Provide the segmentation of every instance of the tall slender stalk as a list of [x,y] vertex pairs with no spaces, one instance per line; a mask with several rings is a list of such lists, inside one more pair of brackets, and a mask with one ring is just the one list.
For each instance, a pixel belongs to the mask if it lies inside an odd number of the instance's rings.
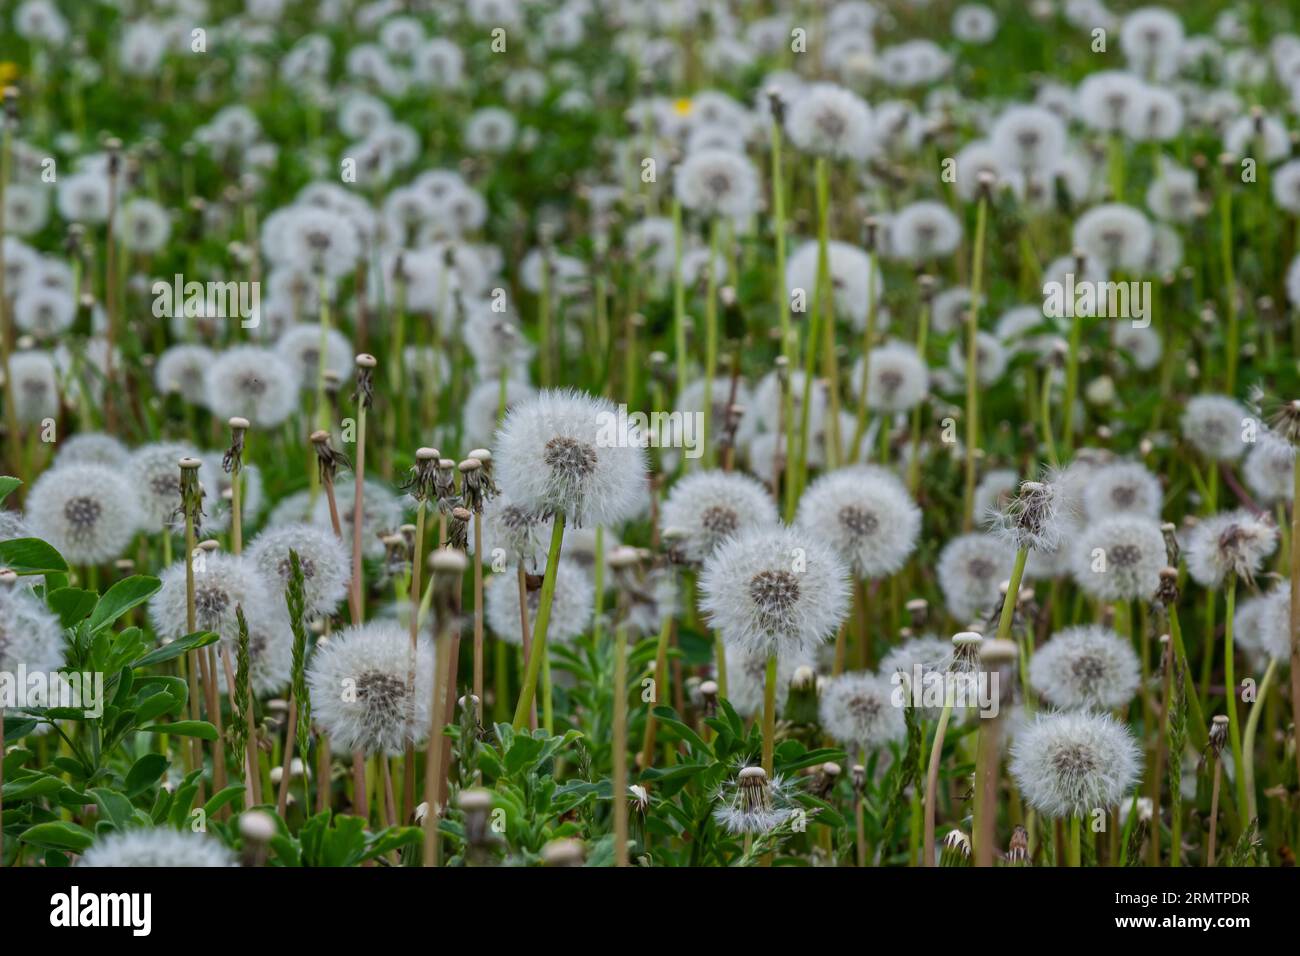
[[972,529],[975,480],[975,452],[979,443],[978,392],[978,320],[981,303],[985,239],[989,188],[982,184],[978,203],[972,267],[972,299],[967,318],[966,405],[966,435],[963,528],[967,531]]
[[625,624],[621,623],[615,628],[614,643],[613,730],[613,753],[611,783],[614,823],[614,845],[616,866],[625,867],[629,865],[628,856],[627,739],[627,636]]
[[527,726],[529,713],[534,700],[542,663],[547,654],[546,645],[547,631],[554,594],[559,558],[565,527],[565,514],[558,511],[554,516],[551,538],[539,606],[534,628],[532,648],[514,717],[513,725],[517,731]]

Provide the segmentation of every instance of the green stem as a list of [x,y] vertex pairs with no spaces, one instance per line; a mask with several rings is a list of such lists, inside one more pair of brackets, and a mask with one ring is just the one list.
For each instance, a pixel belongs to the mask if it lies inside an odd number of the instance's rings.
[[517,731],[527,727],[529,713],[536,691],[542,663],[547,654],[546,641],[549,620],[554,594],[560,552],[565,526],[565,516],[563,512],[557,512],[554,517],[547,562],[536,620],[533,629],[531,653],[512,724]]

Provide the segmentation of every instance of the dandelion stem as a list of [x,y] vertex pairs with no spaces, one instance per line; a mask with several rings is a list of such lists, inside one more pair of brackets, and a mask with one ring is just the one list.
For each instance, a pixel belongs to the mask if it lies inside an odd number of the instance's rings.
[[979,442],[978,401],[978,320],[982,290],[983,264],[988,200],[986,190],[981,190],[977,211],[972,270],[972,299],[967,318],[966,409],[965,477],[963,523],[964,530],[970,531],[973,526],[973,508],[975,484],[975,452]]
[[1259,686],[1257,696],[1251,707],[1244,732],[1242,757],[1243,761],[1242,777],[1246,796],[1246,821],[1257,818],[1256,794],[1254,764],[1254,745],[1260,717],[1263,711],[1263,705],[1276,673],[1278,662],[1276,658],[1270,657],[1264,676]]
[[541,665],[547,653],[546,646],[547,631],[554,593],[560,553],[565,527],[565,513],[557,512],[554,517],[547,562],[533,636],[533,644],[515,713],[513,723],[516,730],[522,730],[526,725],[536,692]]
[[923,865],[927,867],[935,866],[935,824],[938,778],[943,746],[947,728],[954,705],[955,691],[950,682],[946,682],[944,703],[932,742],[926,781],[924,808]]
[[774,750],[776,715],[776,701],[778,662],[776,654],[769,654],[766,662],[764,693],[762,766],[769,779],[774,775]]
[[[1225,696],[1228,714],[1230,738],[1237,795],[1237,806],[1239,813],[1246,811],[1248,804],[1242,758],[1241,729],[1238,723],[1237,710],[1237,696],[1239,692],[1235,678],[1234,655],[1234,636],[1233,632],[1237,575],[1230,572],[1226,584],[1225,632],[1224,637]],[[1241,819],[1239,824],[1244,827],[1250,819]]]
[[625,625],[621,624],[615,629],[614,642],[614,675],[613,760],[611,786],[613,805],[614,827],[614,843],[616,866],[628,867],[627,734],[627,637]]

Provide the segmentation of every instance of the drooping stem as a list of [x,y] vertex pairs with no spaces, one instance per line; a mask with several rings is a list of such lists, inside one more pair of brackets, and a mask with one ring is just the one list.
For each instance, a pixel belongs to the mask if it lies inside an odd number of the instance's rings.
[[945,699],[932,743],[926,780],[924,808],[923,866],[930,867],[935,866],[935,824],[938,775],[945,735],[954,704],[954,688],[949,684],[945,690]]
[[1263,705],[1277,670],[1278,662],[1276,658],[1270,657],[1264,676],[1259,686],[1257,696],[1252,705],[1243,736],[1242,749],[1243,768],[1242,773],[1246,797],[1246,821],[1257,818],[1257,802],[1255,782],[1254,763],[1255,740],[1260,717],[1263,711]]
[[560,552],[565,526],[565,516],[563,512],[557,512],[554,517],[548,556],[537,615],[534,626],[531,651],[513,722],[515,730],[521,730],[528,724],[528,717],[536,693],[542,662],[547,653],[546,642],[548,625],[555,588]]

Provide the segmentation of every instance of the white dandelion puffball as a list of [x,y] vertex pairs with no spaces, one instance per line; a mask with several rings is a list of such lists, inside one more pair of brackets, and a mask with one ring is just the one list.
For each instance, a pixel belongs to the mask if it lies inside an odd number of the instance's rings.
[[1035,651],[1029,666],[1029,679],[1032,686],[1057,708],[1068,710],[1081,709],[1112,711],[1126,707],[1136,693],[1140,680],[1140,665],[1136,654],[1128,641],[1109,628],[1096,625],[1085,625],[1062,629]]
[[1252,493],[1264,503],[1270,505],[1280,501],[1291,501],[1294,496],[1294,474],[1296,450],[1290,443],[1270,432],[1263,432],[1258,435],[1256,443],[1247,456],[1243,465],[1243,476]]
[[324,367],[326,374],[333,372],[342,383],[350,379],[353,371],[355,351],[347,338],[334,328],[326,330],[324,336],[319,325],[314,323],[298,323],[287,328],[275,343],[275,351],[295,373],[303,389],[314,389],[319,372],[323,344],[325,359]]
[[[750,718],[763,712],[766,681],[767,654],[753,654],[733,645],[728,645],[724,648],[727,682],[727,699],[739,715]],[[776,690],[776,713],[781,713],[785,707],[794,673],[802,666],[813,667],[813,658],[797,656],[778,656]]]
[[929,386],[929,368],[910,343],[891,341],[872,349],[868,354],[866,362],[860,358],[853,368],[852,377],[854,394],[861,394],[862,378],[869,364],[866,399],[869,408],[889,414],[910,411],[926,397]]
[[1151,224],[1139,210],[1121,203],[1108,203],[1094,207],[1081,215],[1075,222],[1072,237],[1073,244],[1108,270],[1122,270],[1132,272],[1144,272],[1153,241]]
[[1082,816],[1095,809],[1106,809],[1117,806],[1131,790],[1141,771],[1142,755],[1128,728],[1108,714],[1072,711],[1038,715],[1036,719],[1019,730],[1012,743],[1009,769],[1025,798],[1033,808],[1049,818]]
[[506,381],[505,394],[503,403],[501,384],[499,380],[479,382],[470,392],[463,405],[463,436],[465,441],[482,445],[493,445],[498,427],[498,414],[503,409],[507,414],[515,407],[535,397],[538,391],[526,381],[511,378]]
[[[384,557],[385,547],[381,538],[398,530],[402,524],[404,515],[402,502],[394,492],[379,482],[366,479],[363,484],[362,523],[362,555],[370,560]],[[351,552],[355,523],[356,481],[351,472],[339,471],[335,481],[335,500],[343,539],[349,553]],[[312,523],[333,529],[333,525],[327,495],[318,496],[310,516]],[[299,514],[293,520],[303,520]]]
[[1243,405],[1228,396],[1203,394],[1195,396],[1188,401],[1180,421],[1183,437],[1210,461],[1233,461],[1242,456],[1248,444],[1243,438],[1244,430],[1254,421]]
[[54,419],[59,415],[60,403],[55,363],[47,352],[33,350],[15,353],[9,357],[8,369],[12,382],[15,412],[18,423],[26,425],[39,425],[47,419]]
[[130,453],[120,440],[108,434],[97,432],[81,432],[59,440],[54,461],[54,467],[75,464],[89,464],[104,465],[116,469],[124,469],[127,465]]
[[1106,602],[1150,599],[1159,584],[1159,572],[1167,563],[1165,541],[1159,525],[1152,519],[1138,515],[1119,514],[1087,525],[1077,537],[1073,547],[1073,577],[1080,587],[1092,596]]
[[[21,665],[28,673],[51,675],[64,666],[66,653],[63,629],[59,621],[30,589],[16,583],[0,584],[0,673],[14,676]],[[4,701],[0,698],[0,711]]]
[[53,468],[44,472],[31,487],[26,503],[26,517],[33,532],[53,546],[68,562],[78,565],[97,565],[118,558],[144,523],[137,490],[125,475],[105,465],[76,463]]
[[[393,622],[373,622],[345,629],[317,648],[308,666],[307,679],[314,718],[329,735],[332,747],[338,754],[360,750],[368,755],[382,752],[390,756],[402,753],[408,744],[418,744],[427,737],[430,722],[434,659],[432,643],[421,637],[413,654],[408,631]],[[414,688],[410,682],[412,668],[415,676]]]
[[171,223],[167,211],[155,202],[144,197],[127,200],[118,211],[113,224],[115,233],[126,249],[134,253],[151,254],[158,252],[166,245],[171,233]]
[[181,344],[169,347],[160,355],[154,370],[154,380],[156,388],[164,395],[180,395],[188,404],[201,406],[206,402],[207,394],[204,380],[206,372],[214,357],[212,350],[203,345],[191,344]]
[[1197,583],[1207,587],[1218,587],[1230,573],[1249,581],[1259,571],[1265,559],[1274,552],[1278,538],[1278,529],[1267,514],[1257,515],[1244,509],[1216,514],[1202,520],[1191,530],[1186,543],[1186,557],[1188,572]]
[[1010,577],[1014,556],[1010,547],[993,535],[976,533],[958,536],[950,540],[940,553],[936,573],[949,613],[960,623],[971,622],[988,612],[999,601],[999,584]]
[[961,221],[943,204],[929,199],[908,204],[895,213],[889,223],[889,252],[892,258],[915,264],[919,264],[946,257],[954,252],[962,236]]
[[1142,465],[1135,462],[1116,462],[1092,470],[1082,488],[1081,494],[1082,508],[1085,515],[1095,520],[1122,514],[1158,519],[1163,505],[1163,493],[1158,478]]
[[351,556],[340,539],[329,529],[313,524],[299,523],[268,529],[260,533],[247,548],[246,557],[263,576],[274,601],[288,588],[291,571],[290,550],[297,552],[303,579],[304,608],[307,614],[313,616],[331,615],[346,595],[351,577]]
[[1134,11],[1124,18],[1120,31],[1120,46],[1134,73],[1158,80],[1169,79],[1178,69],[1178,58],[1185,36],[1182,22],[1174,12],[1150,5]]
[[660,528],[666,534],[674,532],[673,544],[686,560],[698,564],[711,556],[720,544],[740,533],[757,528],[775,528],[779,523],[779,515],[771,496],[759,482],[746,475],[718,470],[694,471],[675,483],[660,508]]
[[1023,171],[1045,172],[1055,167],[1064,156],[1067,139],[1065,124],[1052,112],[1044,107],[1031,105],[1018,105],[1010,107],[1003,112],[991,130],[990,141],[1005,168]]
[[1073,499],[1058,488],[1054,473],[1043,480],[1023,482],[996,514],[992,529],[1016,550],[1026,549],[1039,553],[1055,554],[1061,542],[1063,533],[1074,524]]
[[1271,657],[1280,661],[1288,661],[1291,653],[1291,633],[1290,616],[1291,600],[1290,589],[1285,583],[1267,594],[1264,598],[1264,605],[1259,612],[1259,641],[1262,650]]
[[[866,252],[851,244],[829,239],[827,247],[829,273],[837,317],[850,321],[855,329],[862,330],[866,325],[871,301],[880,302],[884,292],[884,280],[879,264],[875,266],[873,280],[871,258]],[[786,291],[792,302],[802,300],[806,313],[816,306],[819,246],[816,241],[807,241],[796,248],[787,262],[785,275]],[[878,314],[877,323],[880,328],[882,315]]]
[[872,151],[874,135],[872,113],[865,101],[850,91],[834,84],[819,83],[806,87],[798,98],[787,107],[786,127],[791,140],[798,148],[814,155],[864,160]]
[[186,830],[176,830],[162,826],[151,828],[138,828],[104,833],[88,848],[76,864],[80,867],[117,868],[129,867],[149,868],[233,867],[237,865],[234,855],[215,838]]
[[[271,596],[264,578],[246,557],[215,551],[194,557],[195,621],[197,630],[217,633],[223,640],[235,641],[238,633],[236,607],[241,607],[251,628],[253,621],[269,620],[272,612]],[[182,560],[164,569],[159,576],[162,584],[149,601],[151,623],[160,639],[165,642],[177,639],[189,633],[187,611],[187,563]]]
[[996,14],[988,7],[980,4],[968,3],[960,6],[954,11],[951,24],[953,34],[960,42],[978,45],[985,44],[993,40],[997,32],[998,22]]
[[[927,685],[932,682],[935,687],[942,687],[938,682],[952,669],[954,658],[954,646],[951,640],[932,635],[926,635],[910,639],[890,649],[881,662],[879,672],[881,678],[889,681],[892,687],[902,687],[909,701],[916,692],[914,685],[919,678],[921,699],[925,698],[934,691],[927,691]],[[922,705],[921,712],[926,720],[935,721],[939,719],[943,708],[941,695],[937,695],[935,707]]]
[[499,430],[496,451],[498,484],[515,502],[536,512],[564,514],[572,525],[616,525],[641,511],[645,495],[646,469],[642,435],[636,425],[609,401],[571,390],[547,390],[511,410]]
[[906,732],[904,707],[896,705],[894,698],[897,685],[887,678],[867,673],[847,673],[828,681],[821,693],[819,717],[822,728],[835,740],[847,748],[872,750],[902,739]]
[[298,407],[298,375],[274,350],[252,345],[240,345],[225,350],[208,367],[205,380],[208,407],[216,418],[244,417],[258,428],[271,428],[282,424]]
[[921,513],[901,481],[891,472],[876,466],[858,465],[843,468],[824,474],[813,482],[801,497],[795,524],[812,536],[824,541],[847,562],[856,577],[866,579],[886,577],[901,568],[915,547],[921,524]]
[[[498,494],[484,503],[481,522],[482,552],[480,559],[484,564],[497,565],[499,558],[502,570],[509,570],[523,562],[527,571],[535,573],[539,562],[544,560],[552,530],[553,520],[516,504],[503,494]],[[476,552],[472,533],[467,540],[470,553]]]
[[674,174],[674,192],[684,208],[709,216],[741,219],[756,211],[760,201],[758,174],[754,166],[743,154],[721,149],[705,149],[687,155]]
[[728,644],[734,644],[750,653],[807,655],[834,633],[847,614],[850,590],[847,570],[832,548],[800,528],[755,529],[728,540],[706,561],[699,579],[700,606]]
[[76,301],[70,291],[58,288],[30,287],[25,289],[15,297],[12,308],[14,324],[21,330],[42,338],[58,335],[71,327],[76,317]]
[[[571,642],[585,632],[591,621],[594,606],[595,588],[589,575],[573,559],[561,558],[556,569],[556,581],[546,639],[563,644]],[[516,574],[497,574],[492,577],[486,592],[486,616],[489,627],[502,640],[517,645],[521,644],[521,622],[518,580]],[[534,633],[536,617],[540,606],[541,587],[526,592],[530,635]]]
[[[179,514],[181,507],[181,471],[179,463],[184,458],[198,458],[198,450],[189,445],[176,442],[155,442],[138,447],[130,456],[127,474],[140,505],[144,528],[150,531],[183,527]],[[204,508],[206,512],[208,503],[205,499]]]

